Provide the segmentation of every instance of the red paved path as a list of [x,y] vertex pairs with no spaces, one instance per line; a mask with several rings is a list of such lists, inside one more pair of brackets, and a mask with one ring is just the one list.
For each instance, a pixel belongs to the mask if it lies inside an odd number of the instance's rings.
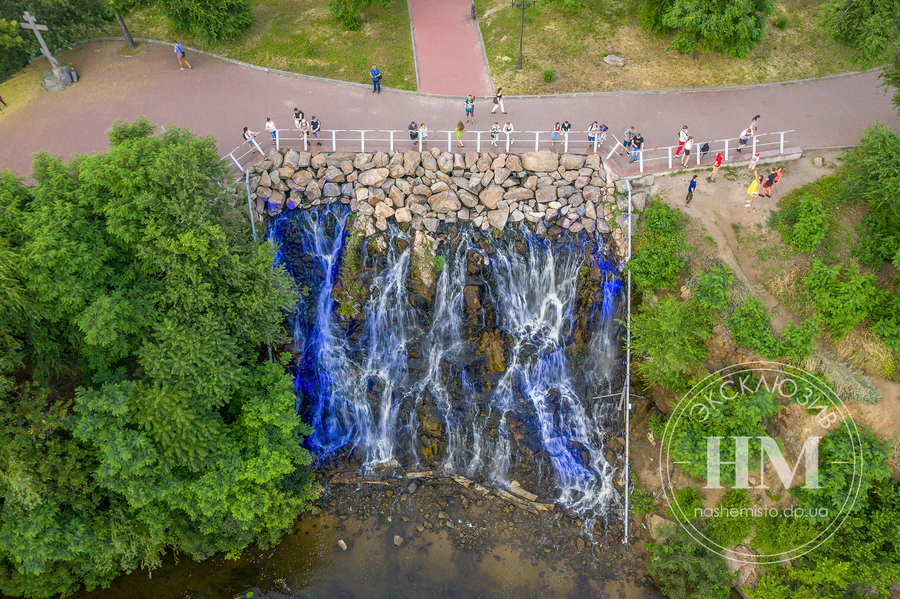
[[471,19],[471,0],[408,0],[414,41],[419,92],[463,96],[467,95],[486,96],[492,94],[490,75],[477,23]]
[[[240,143],[242,126],[263,130],[266,116],[271,116],[278,127],[291,127],[294,105],[321,119],[323,129],[404,129],[411,119],[428,124],[432,143],[446,149],[446,133],[439,136],[435,131],[451,129],[465,115],[461,98],[433,97],[387,90],[376,96],[366,86],[276,75],[188,52],[193,71],[179,71],[172,47],[150,44],[146,53],[128,59],[115,54],[120,42],[90,44],[62,54],[63,61],[75,64],[82,81],[63,92],[40,92],[34,102],[16,113],[0,116],[0,166],[29,175],[32,153],[42,148],[58,156],[102,151],[109,147],[105,132],[116,118],[133,119],[144,114],[156,123],[180,125],[198,133],[215,136],[224,155]],[[762,114],[760,133],[793,129],[788,145],[806,148],[854,145],[865,128],[879,121],[900,130],[896,113],[874,73],[805,83],[716,91],[616,94],[507,98],[507,116],[517,130],[548,130],[554,121],[568,119],[582,132],[591,120],[605,122],[618,137],[632,123],[644,133],[647,148],[673,144],[680,125],[687,123],[698,140],[736,137],[754,114]],[[489,128],[490,99],[477,103],[478,129]],[[515,151],[533,150],[533,136],[519,135]],[[338,149],[359,150],[348,142]]]

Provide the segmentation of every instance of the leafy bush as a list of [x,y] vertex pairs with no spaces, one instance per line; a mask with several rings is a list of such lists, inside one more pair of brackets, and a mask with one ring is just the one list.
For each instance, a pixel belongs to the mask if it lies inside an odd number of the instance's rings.
[[362,21],[361,18],[361,9],[370,6],[389,7],[392,0],[330,0],[329,5],[329,9],[333,17],[339,21],[347,30],[356,31],[360,29]]
[[205,44],[214,44],[234,39],[254,22],[250,0],[163,0],[161,6],[171,26],[177,31],[193,34]]
[[666,10],[663,20],[664,25],[678,30],[677,35],[667,49],[674,49],[685,54],[715,50],[734,58],[746,58],[753,49],[762,41],[766,18],[774,12],[773,0],[673,0],[670,8]]
[[872,321],[872,331],[879,336],[888,348],[894,352],[900,352],[900,294],[880,289],[876,292],[870,316]]
[[664,420],[657,414],[655,413],[650,416],[648,423],[648,426],[651,432],[656,439],[662,439],[664,435],[665,427],[666,426]]
[[654,504],[654,498],[652,494],[646,490],[638,486],[639,482],[633,469],[631,472],[632,477],[633,487],[629,495],[630,504],[631,510],[634,514],[639,515],[656,512],[656,508]]
[[642,27],[648,30],[658,33],[666,33],[670,31],[670,27],[664,23],[664,17],[666,12],[671,6],[673,0],[640,0],[639,15],[639,21]]
[[109,140],[111,146],[116,146],[128,140],[138,139],[152,136],[157,127],[145,117],[140,117],[132,123],[128,123],[121,119],[117,119],[113,124],[108,134]]
[[669,539],[659,543],[653,542],[646,544],[651,557],[648,567],[650,574],[659,578],[661,593],[672,599],[685,599],[689,597],[697,599],[725,599],[729,598],[731,577],[723,559],[709,552],[692,538],[680,527],[676,527],[674,535]]
[[680,212],[655,199],[650,202],[644,215],[643,229],[635,241],[633,257],[627,265],[632,273],[634,283],[639,290],[647,290],[672,286],[677,282],[687,248],[684,217]]
[[854,267],[843,273],[839,266],[827,266],[821,259],[814,259],[809,274],[805,277],[804,282],[813,296],[813,302],[817,312],[823,323],[835,337],[841,337],[867,316],[876,294],[875,280],[873,275],[861,275]]
[[635,353],[643,357],[636,367],[636,371],[651,385],[657,385],[676,390],[684,390],[686,381],[692,374],[701,370],[702,362],[707,356],[706,342],[712,335],[711,327],[705,315],[688,303],[681,303],[672,296],[661,300],[656,307],[644,304],[632,320],[632,345]]
[[556,73],[554,69],[547,69],[542,72],[542,78],[545,83],[550,83],[556,78]]
[[773,19],[773,25],[780,30],[784,30],[786,27],[788,22],[787,17],[783,15],[779,15]]
[[703,498],[697,489],[693,487],[688,486],[673,491],[675,508],[667,510],[667,516],[678,521],[687,522],[692,522],[702,518]]
[[828,208],[835,202],[840,200],[843,187],[841,175],[829,175],[795,189],[783,196],[778,202],[779,210],[772,213],[769,224],[779,230],[785,242],[798,252],[809,252],[815,249],[826,235],[831,219]]
[[846,192],[848,196],[863,198],[867,201],[869,213],[862,223],[865,233],[860,235],[861,244],[866,250],[858,254],[867,263],[875,267],[881,266],[881,261],[890,261],[900,269],[900,154],[897,150],[900,145],[900,134],[880,124],[866,131],[858,146],[845,155],[846,181]]
[[891,50],[900,44],[900,8],[895,0],[834,0],[822,5],[820,9],[820,17],[824,27],[834,39],[859,51],[861,62],[867,65],[878,65],[887,59]]
[[713,268],[707,273],[701,274],[693,291],[693,300],[697,305],[717,310],[726,310],[730,299],[730,286],[735,282],[735,273],[725,264]]
[[817,525],[803,518],[798,518],[779,516],[771,516],[767,515],[754,520],[755,535],[750,544],[752,548],[766,555],[775,555],[801,546],[816,536],[819,532]]
[[749,295],[728,319],[728,325],[737,343],[769,359],[787,358],[796,361],[807,358],[812,354],[813,341],[817,328],[816,321],[809,319],[798,325],[787,323],[781,337],[776,336],[772,329],[770,317],[761,300]]
[[[752,518],[749,509],[753,503],[746,489],[729,489],[717,503],[717,511],[707,524],[706,533],[710,540],[723,547],[730,547],[742,542],[750,534]],[[731,510],[738,510],[737,515],[732,515]]]

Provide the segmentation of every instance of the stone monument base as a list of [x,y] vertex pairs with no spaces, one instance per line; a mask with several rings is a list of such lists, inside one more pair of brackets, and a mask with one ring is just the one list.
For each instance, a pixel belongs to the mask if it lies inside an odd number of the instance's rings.
[[54,69],[48,69],[44,72],[43,79],[43,86],[50,91],[58,91],[64,89],[73,83],[73,77],[70,67],[64,65],[59,67],[58,72],[54,74]]

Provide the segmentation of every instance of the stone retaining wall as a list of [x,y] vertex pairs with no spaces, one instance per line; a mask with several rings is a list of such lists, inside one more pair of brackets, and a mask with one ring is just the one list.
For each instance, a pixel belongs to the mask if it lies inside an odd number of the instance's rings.
[[[250,189],[260,215],[274,216],[285,210],[303,209],[341,201],[359,216],[354,226],[370,235],[386,230],[391,221],[418,231],[437,233],[442,226],[465,221],[484,231],[518,225],[524,221],[540,236],[557,235],[565,231],[603,237],[612,243],[620,256],[624,255],[624,240],[628,230],[627,201],[622,181],[604,165],[599,155],[558,154],[546,151],[519,154],[451,153],[434,149],[424,152],[316,153],[271,149],[267,157],[250,168]],[[633,180],[633,227],[636,231],[636,219],[644,209],[653,174]]]

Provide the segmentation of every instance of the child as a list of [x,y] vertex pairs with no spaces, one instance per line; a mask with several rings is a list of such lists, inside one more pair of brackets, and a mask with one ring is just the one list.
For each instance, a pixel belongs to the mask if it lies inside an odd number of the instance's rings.
[[495,122],[492,126],[490,130],[491,142],[491,147],[497,147],[499,135],[501,130],[499,123]]
[[681,163],[682,166],[687,166],[690,158],[691,151],[693,144],[693,136],[688,136],[688,137],[683,146],[684,152],[682,156]]
[[459,120],[456,130],[456,137],[458,144],[458,148],[463,148],[464,146],[463,141],[464,129],[464,124]]
[[775,168],[773,167],[767,177],[763,184],[763,190],[762,195],[766,197],[772,197],[772,191],[776,177]]
[[469,123],[471,117],[471,123],[475,125],[474,111],[475,95],[470,95],[465,99],[466,119],[466,123]]
[[759,161],[760,157],[759,153],[755,153],[751,159],[748,166],[747,172],[749,173],[752,169],[755,173],[757,165]]
[[421,123],[418,128],[418,131],[420,135],[423,149],[427,149],[428,130],[425,124]]
[[689,205],[693,198],[693,193],[697,186],[697,181],[698,175],[693,175],[693,176],[689,184],[688,191],[686,198],[685,206],[689,206]]
[[596,136],[597,131],[599,130],[599,126],[597,121],[594,121],[589,127],[587,131],[588,137],[588,151],[594,151]]

